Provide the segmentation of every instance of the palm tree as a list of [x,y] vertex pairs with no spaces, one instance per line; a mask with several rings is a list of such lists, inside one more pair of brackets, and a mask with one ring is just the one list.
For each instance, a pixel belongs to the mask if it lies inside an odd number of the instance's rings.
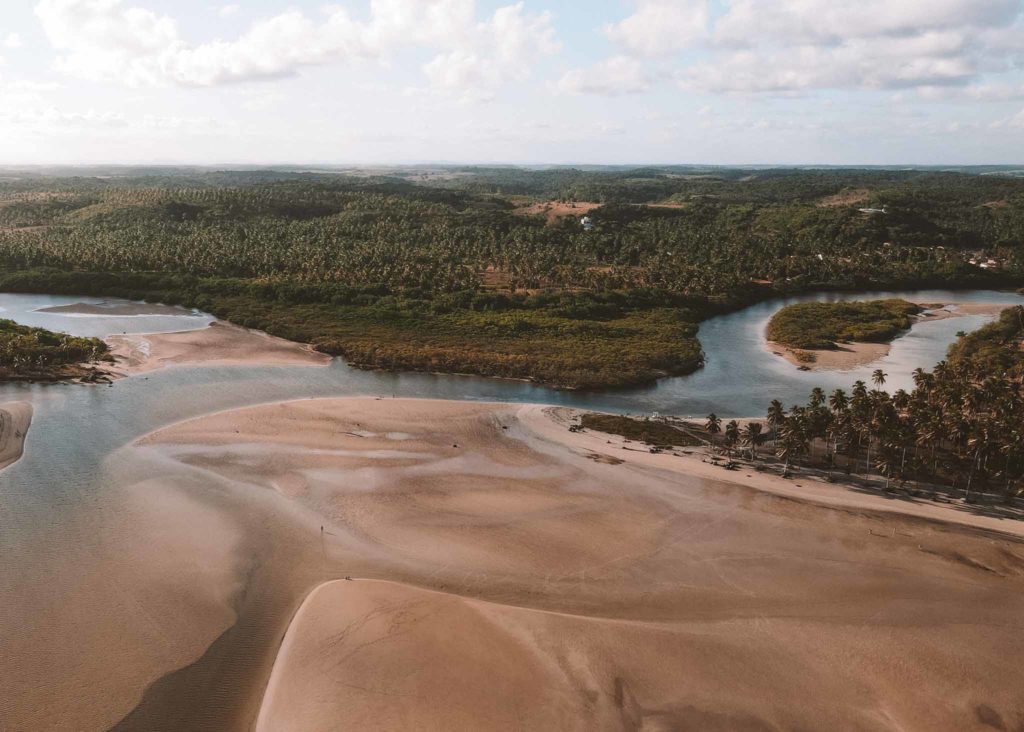
[[784,475],[788,476],[790,463],[795,461],[805,451],[806,441],[804,419],[802,414],[794,408],[784,422],[781,429],[782,442],[777,452],[778,457],[784,460]]
[[836,417],[845,412],[849,407],[849,401],[844,390],[837,388],[829,398],[829,407]]
[[779,429],[784,422],[786,417],[786,412],[781,402],[777,399],[771,401],[767,414],[767,420],[771,428],[773,440],[777,438]]
[[705,425],[705,430],[710,434],[709,442],[713,453],[715,450],[715,444],[714,442],[715,436],[721,432],[721,420],[714,412],[708,415]]
[[887,375],[882,369],[876,369],[872,375],[872,381],[876,387],[876,388],[880,389],[886,383],[886,379]]
[[743,441],[749,448],[751,461],[756,460],[756,448],[760,446],[765,440],[766,436],[763,432],[761,423],[757,422],[749,422],[744,429]]
[[726,425],[724,435],[730,458],[731,456],[731,450],[736,445],[740,438],[740,431],[738,422],[736,420],[732,420]]

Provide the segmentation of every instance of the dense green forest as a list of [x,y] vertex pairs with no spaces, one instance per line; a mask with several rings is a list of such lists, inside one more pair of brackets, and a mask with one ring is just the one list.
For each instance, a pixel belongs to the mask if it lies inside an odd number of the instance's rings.
[[[161,170],[108,171],[106,176],[55,177],[8,170],[0,179],[0,266],[5,290],[119,295],[195,305],[232,321],[315,344],[324,351],[345,355],[354,365],[451,371],[530,378],[559,386],[592,387],[632,384],[697,368],[701,361],[695,325],[707,315],[777,294],[808,290],[929,285],[1019,287],[1024,281],[1024,178],[967,172],[865,170],[607,169],[450,168],[347,172]],[[566,201],[563,218],[530,215],[532,203]],[[571,203],[592,204],[593,231],[582,228]]]
[[826,303],[799,303],[782,308],[770,320],[767,327],[768,340],[793,348],[808,349],[834,349],[837,343],[850,342],[888,342],[912,325],[911,316],[921,312],[921,306],[899,299]]

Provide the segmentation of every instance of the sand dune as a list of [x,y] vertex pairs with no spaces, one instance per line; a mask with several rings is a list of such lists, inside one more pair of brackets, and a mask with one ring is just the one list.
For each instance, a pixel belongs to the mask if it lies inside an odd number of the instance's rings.
[[[992,519],[906,505],[897,514],[883,498],[812,485],[805,501],[794,484],[743,486],[721,478],[748,479],[682,458],[633,452],[594,433],[569,434],[565,411],[535,406],[354,398],[297,400],[214,414],[159,430],[111,458],[109,479],[121,511],[106,512],[102,555],[55,552],[53,581],[27,588],[0,612],[24,618],[24,630],[4,645],[0,671],[17,688],[0,711],[10,729],[140,730],[511,729],[648,730],[689,729],[926,730],[1015,729],[1024,724],[1024,633],[1024,546]],[[39,662],[66,656],[69,646],[78,649],[74,665]],[[68,587],[75,587],[75,603],[56,601]]]
[[331,361],[330,356],[319,353],[306,346],[260,332],[218,321],[203,329],[169,333],[110,336],[106,339],[116,363],[114,371],[130,374],[141,373],[172,365],[232,365],[243,364],[296,365],[321,365]]
[[[419,730],[570,730],[965,729],[979,725],[979,716],[1000,714],[985,703],[961,711],[935,697],[960,696],[960,682],[1002,684],[999,673],[973,659],[972,642],[995,652],[983,628],[961,631],[948,643],[932,638],[928,628],[899,619],[899,609],[876,620],[882,632],[871,633],[840,618],[800,610],[732,616],[634,621],[556,613],[485,602],[388,582],[335,580],[314,590],[298,612],[281,647],[256,728],[257,732],[301,732],[330,729]],[[927,692],[912,687],[926,681]],[[1012,692],[1002,698],[1013,706]]]
[[4,468],[18,460],[23,454],[24,444],[31,422],[33,412],[32,405],[27,402],[11,402],[0,405],[0,469]]
[[[1012,661],[1024,648],[1017,618],[1024,607],[1024,548],[998,534],[936,521],[960,515],[901,516],[887,511],[884,499],[861,495],[829,508],[689,474],[690,463],[682,459],[623,451],[593,435],[571,435],[546,408],[404,400],[341,399],[294,402],[219,414],[170,428],[147,438],[145,445],[185,464],[258,488],[324,522],[324,555],[346,576],[387,578],[398,583],[335,582],[313,589],[292,623],[280,654],[267,648],[274,670],[260,714],[260,729],[311,730],[334,728],[416,729],[971,729],[996,715],[1009,726],[1024,723],[1023,674]],[[615,466],[588,458],[602,448],[627,461]]]

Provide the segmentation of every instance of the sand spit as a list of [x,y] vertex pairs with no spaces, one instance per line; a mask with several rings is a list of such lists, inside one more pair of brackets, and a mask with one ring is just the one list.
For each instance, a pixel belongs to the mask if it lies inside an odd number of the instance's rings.
[[[795,366],[809,370],[831,370],[844,371],[851,370],[867,365],[885,357],[890,352],[890,344],[872,343],[843,343],[835,349],[793,349],[773,341],[766,341],[767,348],[775,355],[783,358]],[[808,361],[799,359],[799,353],[811,354],[813,360]]]
[[205,365],[210,366],[252,364],[283,365],[323,365],[332,360],[330,356],[316,352],[310,347],[260,332],[218,321],[203,329],[167,333],[111,336],[106,339],[115,360],[114,372],[126,375],[141,373],[173,365]]
[[33,412],[32,405],[27,402],[12,402],[0,404],[0,470],[19,460],[23,453],[24,444],[30,425]]
[[103,536],[101,551],[59,546],[67,532],[47,538],[53,568],[25,580],[0,608],[1,639],[0,676],[6,680],[0,727],[14,729],[217,730],[430,729],[704,729],[978,730],[1024,726],[1024,633],[1024,544],[1008,535],[1014,522],[899,502],[828,486],[786,485],[791,494],[724,481],[748,479],[686,458],[634,451],[594,433],[568,433],[566,410],[533,406],[346,397],[297,401],[212,414],[160,430],[111,456],[108,488],[115,498],[99,526],[82,526],[77,537]]
[[[891,349],[891,343],[868,343],[858,342],[838,344],[837,349],[796,349],[771,341],[766,341],[767,348],[775,355],[783,358],[795,366],[809,370],[825,370],[848,371],[870,364],[887,356]],[[941,320],[968,315],[979,315],[996,316],[1011,304],[954,302],[950,304],[932,303],[923,301],[909,300],[928,308],[919,315],[914,317],[914,324],[922,322]],[[810,355],[814,360],[803,360],[798,356],[802,353]]]
[[40,308],[36,312],[56,313],[70,315],[111,316],[123,317],[128,316],[147,316],[160,315],[189,317],[196,315],[193,311],[177,306],[158,304],[125,302],[125,303],[78,303]]

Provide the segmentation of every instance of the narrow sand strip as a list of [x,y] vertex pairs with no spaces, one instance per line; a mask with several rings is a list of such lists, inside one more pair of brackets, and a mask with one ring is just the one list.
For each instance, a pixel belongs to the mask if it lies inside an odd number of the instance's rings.
[[204,329],[168,333],[109,336],[107,342],[116,361],[113,371],[126,375],[142,373],[172,365],[263,365],[314,366],[323,365],[332,360],[330,356],[314,351],[311,347],[220,321],[216,321]]
[[[873,491],[863,492],[838,483],[832,484],[815,477],[800,475],[788,480],[776,475],[746,470],[726,471],[721,467],[704,461],[702,451],[692,449],[691,454],[680,455],[667,453],[651,454],[644,445],[630,444],[622,437],[594,431],[570,433],[567,428],[578,419],[581,410],[539,405],[525,405],[518,417],[535,435],[567,447],[581,454],[601,455],[637,466],[649,466],[679,474],[740,485],[783,497],[837,508],[867,511],[877,511],[997,532],[1024,538],[1024,521],[979,514],[970,507],[959,504],[942,504],[926,499],[896,498]],[[739,424],[758,420],[741,419]]]

